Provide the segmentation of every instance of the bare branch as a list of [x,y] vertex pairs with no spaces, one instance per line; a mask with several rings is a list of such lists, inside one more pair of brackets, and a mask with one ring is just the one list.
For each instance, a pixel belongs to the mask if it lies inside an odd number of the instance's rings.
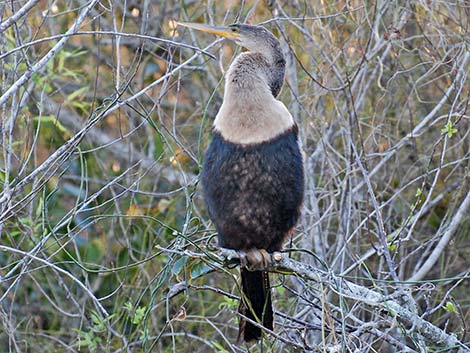
[[[466,346],[453,335],[447,333],[406,309],[401,305],[395,301],[390,299],[393,295],[386,296],[337,276],[333,273],[320,270],[310,265],[296,261],[281,253],[271,253],[272,261],[272,265],[265,270],[284,273],[286,271],[319,284],[319,285],[326,286],[341,296],[361,302],[373,307],[377,307],[387,312],[390,317],[395,318],[402,323],[409,327],[410,330],[419,334],[434,344],[441,346],[458,348],[458,353],[470,352],[470,348]],[[236,251],[229,249],[221,249],[222,256],[226,258],[229,263],[237,262],[239,255]]]
[[[58,41],[56,45],[45,55],[36,63],[30,68],[13,84],[7,90],[0,98],[0,107],[21,87],[31,78],[33,74],[37,72],[53,58],[61,49],[66,43],[69,38],[70,37],[66,36]],[[89,4],[83,9],[79,15],[76,20],[66,33],[66,34],[75,33],[83,22],[84,22],[88,14],[98,1],[99,0],[91,0]]]
[[439,236],[439,241],[432,253],[428,256],[426,261],[419,269],[419,271],[414,274],[410,277],[408,281],[413,282],[422,280],[428,273],[431,270],[442,254],[445,248],[455,233],[458,226],[460,224],[470,208],[470,193],[467,193],[466,197],[462,202],[455,214],[452,218],[449,225],[446,228],[442,236]]

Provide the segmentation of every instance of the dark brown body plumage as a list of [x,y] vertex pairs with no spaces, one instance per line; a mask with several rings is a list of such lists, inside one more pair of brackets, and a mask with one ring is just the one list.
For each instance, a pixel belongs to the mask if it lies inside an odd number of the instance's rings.
[[225,141],[219,134],[215,133],[211,144],[205,155],[202,176],[203,191],[210,215],[216,227],[220,246],[237,250],[264,249],[270,252],[280,250],[286,238],[298,219],[303,196],[303,173],[302,158],[297,140],[297,130],[294,125],[291,129],[267,142],[254,145],[242,146]]
[[[303,196],[304,180],[302,158],[298,143],[296,125],[291,129],[269,141],[251,146],[242,146],[225,141],[219,134],[215,133],[211,144],[205,155],[202,176],[203,191],[210,215],[218,232],[219,246],[227,248],[247,251],[254,248],[265,249],[269,252],[281,250],[282,246],[298,219]],[[255,321],[260,321],[268,329],[273,330],[273,316],[270,291],[269,277],[266,272],[248,270],[242,267],[241,272],[243,294],[245,297],[242,301],[239,309],[242,314]],[[241,319],[240,334],[246,342],[261,338],[261,329]]]

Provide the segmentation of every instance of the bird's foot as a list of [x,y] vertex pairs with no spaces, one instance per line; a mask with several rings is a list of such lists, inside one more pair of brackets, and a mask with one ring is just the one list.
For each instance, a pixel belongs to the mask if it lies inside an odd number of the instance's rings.
[[266,250],[262,249],[251,249],[247,251],[238,251],[240,262],[240,267],[246,267],[250,270],[263,270],[269,267],[273,263],[271,256]]
[[225,261],[226,266],[235,265],[240,264],[241,267],[246,267],[251,270],[262,270],[266,269],[271,266],[275,262],[279,262],[282,258],[281,252],[275,252],[271,254],[263,249],[251,249],[247,251],[241,250],[237,250],[225,248],[220,248],[220,252]]

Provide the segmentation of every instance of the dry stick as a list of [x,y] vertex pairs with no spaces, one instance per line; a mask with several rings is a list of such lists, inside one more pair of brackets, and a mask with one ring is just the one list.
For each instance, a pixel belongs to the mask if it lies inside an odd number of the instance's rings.
[[195,51],[203,53],[213,59],[216,59],[214,55],[204,50],[194,46],[179,42],[167,39],[152,36],[148,35],[144,35],[135,33],[129,33],[110,31],[77,31],[73,33],[58,34],[51,36],[40,38],[16,47],[5,53],[0,55],[0,59],[3,59],[7,57],[16,52],[32,46],[46,42],[69,37],[73,36],[88,35],[104,35],[124,37],[128,38],[148,40],[152,42],[163,43],[174,46],[181,47],[194,50]]
[[358,7],[346,10],[347,11],[339,12],[327,15],[311,17],[288,17],[286,14],[286,17],[274,17],[268,20],[258,23],[258,25],[264,25],[272,22],[295,21],[302,21],[300,22],[309,21],[313,21],[329,19],[346,15],[348,15],[354,12],[362,9],[366,7],[364,6],[358,6]]
[[363,165],[359,155],[356,148],[354,144],[351,144],[355,155],[355,159],[364,177],[364,181],[367,185],[367,189],[373,205],[376,217],[379,235],[379,240],[391,275],[394,281],[398,281],[398,277],[396,272],[395,265],[392,259],[388,246],[387,241],[387,237],[381,212],[380,207],[378,204],[375,194],[370,181],[370,178],[367,171]]
[[[369,173],[369,178],[376,174],[381,167],[385,165],[388,160],[403,146],[405,145],[408,140],[418,135],[423,127],[427,125],[442,107],[449,98],[454,89],[464,73],[464,71],[467,67],[467,64],[470,58],[470,52],[466,52],[463,59],[458,72],[457,77],[452,83],[445,93],[441,99],[430,113],[426,115],[420,123],[409,133],[398,142],[390,151]],[[364,180],[353,189],[353,193],[357,193],[364,186],[365,182]]]
[[8,336],[9,340],[9,342],[12,342],[11,346],[12,345],[16,352],[21,353],[22,353],[21,349],[18,347],[18,343],[16,341],[15,334],[18,334],[17,326],[12,323],[12,320],[10,316],[4,311],[3,306],[0,306],[0,320],[2,323],[3,328],[3,332]]
[[6,20],[4,22],[0,23],[0,33],[2,33],[3,32],[17,21],[33,8],[39,1],[40,0],[29,0],[24,6],[17,11],[10,17]]
[[[92,300],[96,307],[106,317],[110,316],[109,315],[106,310],[101,304],[100,302],[90,290],[78,279],[74,275],[58,266],[47,260],[36,256],[28,252],[6,246],[0,244],[0,251],[15,253],[32,259],[46,265],[48,267],[50,267],[59,272],[67,276],[80,287],[85,291]],[[0,278],[0,283],[2,282],[2,278]]]
[[[462,180],[455,182],[449,186],[446,190],[435,197],[427,204],[419,214],[415,214],[410,218],[409,223],[414,222],[418,218],[427,213],[448,193],[460,186],[466,179],[462,179]],[[364,262],[373,255],[377,253],[377,250],[381,248],[380,244],[376,244],[365,253],[356,259],[358,260],[351,265],[339,275],[345,276]],[[399,227],[389,234],[390,238],[394,240],[390,243],[395,245],[398,241],[402,242],[408,239],[401,239],[397,240],[397,236],[403,231],[403,227]],[[425,175],[421,175],[411,180],[397,192],[394,194],[397,195],[403,190],[411,185],[415,182],[425,177]],[[366,216],[356,228],[357,229],[363,226],[368,219],[369,219],[375,214],[375,210]],[[392,196],[390,199],[380,205],[380,209],[386,206],[395,196]],[[443,166],[444,168],[457,162],[450,162]],[[351,241],[354,231],[351,236],[347,240],[347,242]],[[432,173],[439,168],[435,168],[429,171]],[[465,177],[466,178],[470,177],[470,173]]]
[[[133,151],[132,157],[128,155],[129,148],[135,149],[131,142],[126,143],[125,139],[127,135],[122,137],[114,138],[110,136],[104,131],[98,128],[94,128],[87,133],[86,137],[101,148],[105,148],[116,158],[125,163],[133,163],[140,161],[141,165],[150,171],[153,175],[165,178],[170,184],[178,184],[183,186],[187,186],[182,177],[180,172],[171,168],[166,168],[166,166],[150,158],[139,150]],[[56,115],[57,120],[62,124],[69,129],[80,129],[82,122],[79,115],[75,111],[66,109],[49,97],[42,97],[43,108],[50,114]],[[196,176],[191,173],[187,173],[187,179],[191,180],[190,184],[195,180]]]
[[[68,36],[59,40],[55,46],[44,56],[35,64],[24,73],[0,98],[0,107],[15,93],[37,72],[59,52],[66,43],[69,38]],[[75,33],[86,18],[89,11],[94,7],[98,0],[93,0],[82,10],[77,19],[72,26],[65,34]]]
[[[284,272],[288,271],[299,276],[313,281],[319,284],[327,286],[341,296],[365,303],[370,306],[377,307],[389,313],[390,317],[395,317],[398,321],[410,327],[410,331],[417,333],[436,345],[459,348],[458,353],[469,353],[470,349],[457,339],[453,334],[449,334],[413,313],[406,309],[388,296],[383,295],[367,288],[341,278],[333,273],[320,270],[310,265],[296,261],[281,253],[275,253],[271,256],[274,260],[271,265],[266,270],[275,272],[279,271]],[[221,249],[221,254],[230,262],[240,259],[237,251],[229,249]]]
[[409,281],[418,281],[422,280],[424,276],[428,273],[437,261],[444,250],[446,246],[455,232],[460,222],[463,218],[470,207],[470,193],[468,193],[461,205],[452,219],[449,226],[431,254],[420,268],[414,275],[410,277]]
[[[127,175],[128,173],[134,166],[132,166],[112,180],[92,195],[82,203],[78,209],[71,210],[55,225],[53,229],[44,235],[40,240],[28,253],[29,257],[35,256],[45,245],[51,236],[61,228],[66,226],[74,215],[84,210],[91,204],[106,190],[112,186],[120,181],[120,179]],[[8,271],[4,276],[0,277],[0,281],[10,279],[16,272],[19,267],[23,265],[27,258],[25,257],[21,260],[11,268]],[[49,256],[52,257],[56,254],[54,253]],[[7,291],[2,295],[6,295],[8,291]],[[0,300],[1,303],[1,297]]]
[[[152,83],[125,100],[119,101],[117,99],[109,106],[104,108],[104,111],[96,116],[89,120],[86,125],[50,156],[38,167],[11,189],[11,195],[25,187],[42,173],[46,172],[53,164],[58,162],[65,155],[74,149],[81,141],[89,130],[105,116],[138,98],[154,87],[186,66],[198,57],[201,53],[195,53],[195,54],[172,70]],[[9,201],[9,196],[4,194],[0,194],[0,204]],[[221,41],[217,39],[203,50],[207,50]],[[7,212],[13,210],[12,206]]]

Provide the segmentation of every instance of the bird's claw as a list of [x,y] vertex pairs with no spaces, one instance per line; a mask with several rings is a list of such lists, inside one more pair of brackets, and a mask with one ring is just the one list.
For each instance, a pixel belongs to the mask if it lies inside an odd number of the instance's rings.
[[269,267],[272,263],[271,255],[266,250],[262,249],[251,249],[243,253],[245,254],[243,262],[240,258],[240,261],[241,266],[246,267],[251,270],[263,270]]
[[[256,248],[248,250],[237,250],[221,248],[221,252],[223,257],[225,257],[226,263],[234,263],[236,259],[238,259],[240,266],[248,268],[250,270],[264,270],[271,266],[273,262],[272,254],[268,253],[265,249],[256,249]],[[274,253],[274,255],[278,255],[281,253]]]
[[242,250],[240,250],[236,252],[239,256],[239,260],[241,268],[242,267],[246,267],[248,264],[247,256],[248,256],[246,252]]

